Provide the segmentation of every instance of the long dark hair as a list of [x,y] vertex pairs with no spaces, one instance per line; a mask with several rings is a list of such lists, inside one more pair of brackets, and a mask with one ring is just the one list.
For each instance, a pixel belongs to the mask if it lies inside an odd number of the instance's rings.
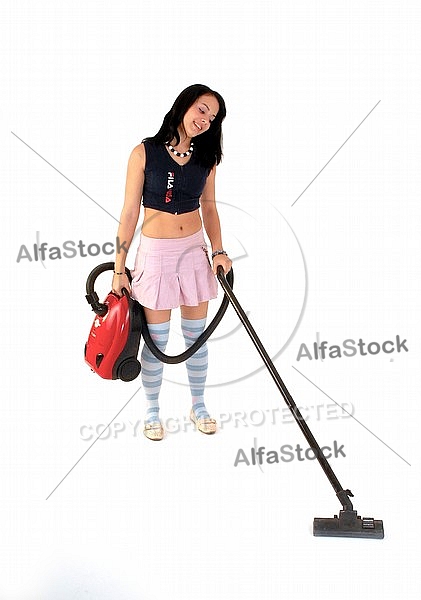
[[219,105],[219,109],[215,119],[212,122],[208,130],[194,138],[194,155],[200,164],[209,169],[221,162],[222,156],[222,122],[226,115],[226,109],[225,102],[219,93],[202,84],[193,84],[182,91],[176,99],[171,109],[165,116],[161,127],[155,136],[147,138],[142,141],[149,141],[156,144],[170,143],[175,137],[177,145],[180,141],[178,127],[182,122],[185,114],[188,110],[200,96],[207,94],[215,97]]

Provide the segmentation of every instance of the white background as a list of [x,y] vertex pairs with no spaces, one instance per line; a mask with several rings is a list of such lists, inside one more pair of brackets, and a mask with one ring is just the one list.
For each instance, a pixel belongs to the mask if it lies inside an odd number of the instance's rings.
[[[1,598],[9,600],[126,599],[208,599],[417,598],[420,584],[418,564],[419,426],[419,177],[420,8],[417,2],[390,1],[174,2],[45,2],[11,1],[1,14],[2,84],[2,150],[3,274],[1,466]],[[346,455],[330,461],[343,486],[351,488],[358,514],[384,520],[384,541],[312,537],[313,516],[331,517],[341,508],[319,465],[309,460],[259,466],[233,465],[239,449],[261,446],[275,451],[285,444],[308,446],[296,426],[278,417],[272,424],[268,412],[285,405],[242,327],[230,306],[215,340],[210,342],[208,409],[227,422],[215,437],[205,437],[187,427],[154,445],[132,426],[144,415],[141,382],[102,381],[84,365],[82,351],[93,318],[83,290],[89,270],[109,256],[16,262],[22,244],[31,250],[37,236],[51,247],[70,240],[101,244],[114,239],[123,199],[128,155],[144,136],[155,134],[178,92],[201,81],[223,94],[229,111],[224,126],[224,159],[218,170],[217,188],[224,243],[234,260],[235,290],[296,401],[310,414],[309,425],[321,445],[342,444]],[[381,343],[400,335],[409,352],[297,361],[300,345],[324,339],[332,346],[349,338]],[[190,408],[184,368],[167,366],[161,397],[162,417],[183,420]],[[125,405],[111,429],[89,449],[80,427],[109,424]],[[352,406],[355,418],[326,418],[333,402]],[[177,314],[174,310],[172,349],[181,352]],[[267,415],[258,426],[249,417],[253,410]]]

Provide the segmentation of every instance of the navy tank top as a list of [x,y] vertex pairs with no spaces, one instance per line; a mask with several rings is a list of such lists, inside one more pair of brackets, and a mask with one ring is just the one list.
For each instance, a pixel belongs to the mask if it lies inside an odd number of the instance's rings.
[[211,169],[201,166],[197,161],[193,152],[188,162],[181,167],[170,155],[164,145],[158,145],[146,140],[144,144],[146,156],[145,176],[143,190],[143,204],[144,208],[150,208],[174,214],[181,214],[193,211],[200,207],[200,197]]

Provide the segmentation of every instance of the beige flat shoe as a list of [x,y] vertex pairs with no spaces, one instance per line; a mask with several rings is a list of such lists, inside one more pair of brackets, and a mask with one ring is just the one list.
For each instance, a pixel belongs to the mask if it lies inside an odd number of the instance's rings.
[[216,420],[212,418],[203,418],[197,419],[192,408],[190,415],[190,420],[196,425],[197,429],[201,432],[208,435],[216,433],[217,424],[216,426]]
[[149,439],[153,441],[159,441],[163,439],[164,435],[164,430],[162,426],[161,422],[154,422],[150,423],[146,423],[143,432],[145,436]]

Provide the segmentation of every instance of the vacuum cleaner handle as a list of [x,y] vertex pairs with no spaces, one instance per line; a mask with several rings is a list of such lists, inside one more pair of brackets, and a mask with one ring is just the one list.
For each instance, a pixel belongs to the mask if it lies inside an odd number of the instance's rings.
[[[104,316],[107,312],[108,309],[106,305],[100,302],[97,294],[94,289],[94,285],[97,277],[105,271],[114,270],[115,264],[114,262],[107,262],[99,265],[92,270],[87,279],[86,286],[86,301],[92,306],[92,310],[99,316]],[[131,284],[132,279],[131,272],[126,266],[125,271]],[[128,295],[126,288],[121,289],[125,295]]]
[[262,358],[291,412],[311,447],[315,453],[320,465],[325,473],[335,491],[338,498],[342,505],[344,510],[353,511],[353,506],[349,496],[354,496],[350,490],[344,490],[323,453],[291,395],[285,385],[268,354],[251,324],[245,312],[242,308],[234,294],[225,277],[222,266],[218,266],[217,275],[219,281],[224,291],[234,308]]

